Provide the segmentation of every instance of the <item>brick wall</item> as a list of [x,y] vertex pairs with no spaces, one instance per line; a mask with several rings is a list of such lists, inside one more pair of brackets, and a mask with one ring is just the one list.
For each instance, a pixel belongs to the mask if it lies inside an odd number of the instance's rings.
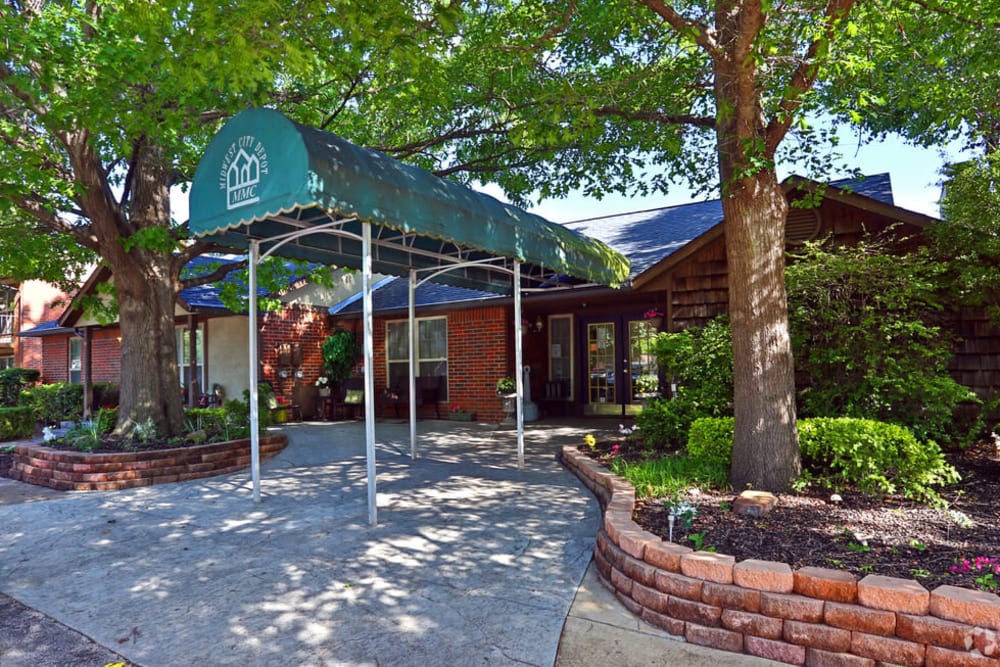
[[625,607],[648,622],[690,642],[728,651],[750,654],[795,665],[859,667],[906,665],[917,667],[1000,667],[1000,596],[946,585],[929,592],[915,581],[869,574],[859,581],[850,572],[808,566],[794,572],[787,564],[749,559],[738,563],[729,555],[698,551],[665,541],[641,528],[631,519],[636,495],[633,487],[571,446],[563,449],[562,460],[596,495],[604,508],[604,521],[597,537],[595,563],[602,579]]
[[[59,450],[33,444],[15,446],[10,476],[14,479],[60,490],[115,490],[204,478],[242,470],[251,464],[250,439],[179,448],[139,452],[90,454],[82,452]],[[267,435],[260,438],[260,457],[264,462],[281,452],[287,444],[287,435]]]
[[46,383],[64,382],[68,381],[68,336],[50,336],[41,339],[42,347],[41,382]]
[[91,346],[91,373],[93,382],[106,382],[121,383],[121,351],[118,328],[113,329],[97,330],[92,331]]
[[[18,331],[27,330],[46,322],[57,319],[69,302],[69,298],[55,286],[41,281],[32,280],[23,282],[19,287],[18,300],[15,326]],[[36,369],[43,372],[43,343],[41,339],[33,338],[21,338],[14,336],[15,362],[22,367]]]
[[[295,399],[296,387],[311,387],[323,371],[322,344],[330,330],[325,309],[316,309],[295,305],[276,312],[266,313],[262,316],[259,341],[259,353],[261,361],[260,379],[271,382],[277,395],[282,396],[291,401]],[[299,344],[302,351],[302,362],[299,368],[304,376],[297,382],[293,375],[287,378],[279,377],[278,346],[283,343]],[[222,343],[222,341],[210,341],[209,345]]]
[[[503,418],[502,405],[495,392],[496,380],[513,373],[513,353],[507,340],[510,323],[507,307],[495,306],[448,312],[447,317],[448,341],[448,405],[442,405],[442,415],[453,406],[459,405],[467,412],[475,412],[479,421],[499,421]],[[387,370],[386,355],[386,319],[376,319],[373,323],[374,378],[377,395],[386,387]],[[360,331],[360,320],[346,320],[340,323],[345,328]],[[419,417],[433,416],[433,409],[425,407]]]

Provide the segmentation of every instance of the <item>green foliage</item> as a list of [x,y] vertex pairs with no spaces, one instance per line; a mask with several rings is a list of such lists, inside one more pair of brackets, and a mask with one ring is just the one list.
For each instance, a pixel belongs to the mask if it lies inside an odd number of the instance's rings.
[[46,385],[39,385],[25,391],[25,402],[32,407],[36,419],[48,423],[72,420],[78,420],[83,413],[83,389],[82,385],[70,383],[55,383]]
[[978,401],[971,391],[955,382],[946,369],[951,356],[951,337],[941,325],[944,264],[934,261],[924,248],[901,253],[886,240],[867,238],[854,247],[827,247],[820,243],[806,244],[786,269],[790,324],[799,382],[806,387],[799,394],[799,412],[804,416],[869,418],[906,425],[921,439],[960,439],[952,416],[961,401]]
[[[797,421],[804,473],[797,487],[816,484],[835,489],[851,486],[875,495],[896,494],[935,506],[945,504],[936,487],[956,482],[959,478],[957,472],[946,462],[939,446],[933,441],[921,442],[907,429],[899,425],[871,420],[847,418],[810,418]],[[733,420],[729,418],[701,418],[691,424],[688,457],[724,468],[728,466],[733,444]]]
[[510,377],[499,378],[496,384],[496,393],[499,395],[508,395],[516,392],[516,383],[514,379]]
[[628,461],[620,457],[612,459],[611,471],[627,480],[635,487],[637,495],[648,497],[676,497],[693,487],[725,489],[729,469],[715,462],[697,459],[689,456],[669,456],[664,458],[638,461]]
[[0,407],[0,441],[16,440],[29,438],[32,436],[35,422],[34,414],[31,408],[26,406],[18,407]]
[[20,404],[22,390],[38,381],[40,374],[39,370],[14,367],[0,370],[0,407],[14,407]]
[[96,412],[93,421],[96,423],[101,434],[109,434],[114,428],[118,420],[118,412],[117,408],[99,408]]
[[734,432],[734,419],[730,417],[700,418],[691,423],[686,449],[689,456],[694,459],[711,463],[727,469],[731,463]]
[[931,226],[927,232],[932,240],[935,255],[948,265],[950,294],[960,305],[984,308],[994,324],[1000,324],[1000,272],[996,268],[1000,260],[1000,150],[982,158],[955,165],[948,170],[941,206],[944,223]]
[[322,351],[325,370],[331,381],[335,383],[349,377],[361,353],[361,349],[354,334],[338,327],[323,341]]
[[677,333],[659,333],[656,339],[655,346],[659,367],[680,386],[671,399],[660,399],[649,402],[635,419],[647,444],[666,445],[675,448],[682,447],[688,441],[688,429],[692,421],[702,416],[720,416],[730,414],[733,397],[732,340],[727,318],[716,317],[701,328],[693,328]]
[[861,419],[839,418],[800,419],[798,426],[804,468],[809,471],[810,479],[834,488],[850,484],[872,494],[888,494],[899,493],[906,497],[936,505],[944,504],[935,487],[952,483],[959,479],[957,472],[946,462],[938,445],[934,441],[921,442],[907,429],[899,425]]
[[[187,430],[189,432],[199,431],[220,432],[224,430],[226,425],[227,411],[223,406],[219,408],[189,408],[185,410],[186,416],[188,421]],[[247,421],[249,421],[249,414],[247,411]]]
[[87,423],[79,423],[67,432],[63,439],[77,450],[85,452],[90,452],[97,448],[101,445],[101,434],[99,422],[94,421]]

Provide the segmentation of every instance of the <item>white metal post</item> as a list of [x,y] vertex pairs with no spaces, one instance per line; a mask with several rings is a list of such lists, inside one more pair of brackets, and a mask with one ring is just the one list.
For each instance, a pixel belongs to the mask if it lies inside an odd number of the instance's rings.
[[254,503],[261,503],[260,484],[260,458],[258,388],[258,356],[257,315],[257,267],[259,252],[259,241],[251,240],[249,244],[249,285],[248,302],[249,336],[248,340],[249,356],[249,381],[251,445],[252,495]]
[[363,256],[362,260],[363,314],[364,379],[365,387],[365,424],[369,521],[372,527],[377,526],[376,468],[374,441],[374,391],[373,350],[372,247],[372,235],[371,222],[362,222],[362,236]]
[[515,260],[513,274],[514,308],[515,369],[516,397],[516,417],[517,439],[518,467],[523,469],[524,463],[524,443],[523,398],[524,393],[523,378],[523,344],[521,332],[522,313],[521,294],[521,263]]
[[409,272],[408,305],[408,372],[410,429],[411,459],[416,459],[416,407],[417,403],[416,390],[416,336],[415,305],[416,271],[411,268]]

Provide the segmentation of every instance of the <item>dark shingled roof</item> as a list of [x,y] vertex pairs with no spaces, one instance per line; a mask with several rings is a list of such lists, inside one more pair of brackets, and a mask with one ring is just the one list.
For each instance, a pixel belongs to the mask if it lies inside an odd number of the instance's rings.
[[[503,298],[501,295],[462,287],[445,285],[429,281],[416,288],[414,298],[416,307],[420,307],[459,302]],[[389,277],[373,285],[373,307],[375,311],[406,309],[409,302],[408,279],[401,277]],[[362,295],[359,293],[330,308],[330,314],[348,314],[359,313],[363,310]]]
[[[720,223],[723,218],[721,200],[710,200],[636,212],[598,217],[565,223],[569,228],[604,242],[630,259],[633,278]],[[864,179],[847,179],[832,181],[830,185],[851,193],[865,196],[894,205],[889,173],[866,176]]]
[[[631,263],[631,278],[635,277],[722,222],[723,216],[720,199],[592,218],[564,223],[572,230],[602,241],[628,258]],[[831,180],[830,185],[844,191],[894,205],[890,177],[887,172],[858,179]],[[425,283],[416,290],[416,306],[422,306],[489,298],[493,295],[473,290],[449,287],[433,283]],[[375,286],[373,298],[375,311],[406,309],[408,305],[407,280],[389,279]],[[360,293],[331,309],[331,313],[358,313],[362,308]]]

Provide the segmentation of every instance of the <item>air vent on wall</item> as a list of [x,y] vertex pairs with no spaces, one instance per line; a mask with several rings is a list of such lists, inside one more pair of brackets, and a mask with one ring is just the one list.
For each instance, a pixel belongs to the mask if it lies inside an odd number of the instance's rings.
[[815,239],[819,233],[821,226],[821,219],[818,207],[805,209],[791,207],[788,213],[786,223],[786,242],[792,244],[800,244]]

